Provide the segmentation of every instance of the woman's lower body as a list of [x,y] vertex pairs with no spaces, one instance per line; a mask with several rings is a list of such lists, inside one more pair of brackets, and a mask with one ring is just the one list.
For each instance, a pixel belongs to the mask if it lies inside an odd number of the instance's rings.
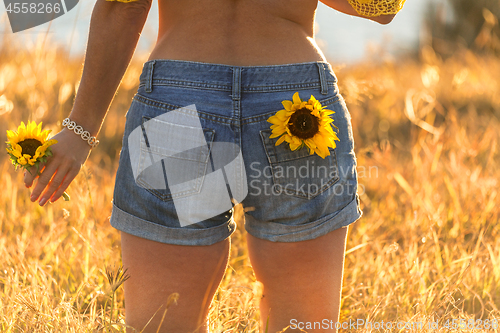
[[[144,64],[138,91],[129,109],[116,181],[111,224],[122,232],[122,261],[132,277],[125,283],[125,302],[127,323],[140,330],[156,312],[148,328],[156,333],[170,293],[179,293],[177,305],[170,306],[162,326],[162,332],[203,331],[210,303],[224,273],[228,260],[231,235],[237,226],[232,216],[234,202],[241,203],[246,210],[245,217],[250,259],[257,278],[264,286],[261,314],[264,323],[269,316],[269,333],[296,323],[323,322],[323,326],[310,332],[332,331],[338,318],[347,226],[361,217],[357,192],[356,161],[349,113],[338,90],[337,80],[328,63],[320,62],[267,66],[233,66],[174,60],[151,60]],[[303,147],[291,152],[286,142],[276,146],[277,138],[271,138],[271,124],[266,120],[283,108],[281,101],[290,100],[295,92],[305,101],[312,95],[325,107],[335,112],[332,116],[340,139],[325,160]]]

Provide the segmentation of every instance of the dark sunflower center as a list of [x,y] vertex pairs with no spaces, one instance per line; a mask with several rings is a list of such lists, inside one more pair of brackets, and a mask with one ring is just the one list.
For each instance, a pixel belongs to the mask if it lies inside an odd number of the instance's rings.
[[22,150],[22,154],[27,154],[31,156],[32,157],[35,155],[37,148],[41,146],[43,144],[38,140],[34,139],[30,138],[31,139],[26,139],[18,143],[21,146]]
[[318,118],[311,114],[310,110],[306,108],[302,108],[294,112],[291,116],[288,124],[291,134],[301,139],[305,139],[312,138],[318,132],[319,128],[319,123]]

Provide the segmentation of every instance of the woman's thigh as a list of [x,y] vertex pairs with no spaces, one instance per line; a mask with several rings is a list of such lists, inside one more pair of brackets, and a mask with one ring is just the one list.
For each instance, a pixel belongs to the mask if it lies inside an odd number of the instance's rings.
[[[190,332],[200,328],[199,332],[204,332],[204,321],[208,313],[208,309],[225,271],[229,255],[230,239],[208,246],[188,246],[164,244],[121,232],[121,241],[123,265],[130,277],[124,284],[126,317],[127,324],[141,331],[146,324],[151,320],[144,332],[156,332],[166,311],[160,332]],[[170,297],[171,303],[168,303]]]

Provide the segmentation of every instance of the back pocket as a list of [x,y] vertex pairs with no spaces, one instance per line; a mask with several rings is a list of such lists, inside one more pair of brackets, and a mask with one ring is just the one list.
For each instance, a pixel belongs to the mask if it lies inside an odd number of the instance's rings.
[[271,169],[274,191],[308,199],[312,199],[322,193],[329,188],[339,180],[336,153],[335,149],[329,149],[331,154],[324,159],[316,154],[310,155],[308,148],[304,147],[298,149],[294,151],[290,150],[288,143],[284,142],[277,146],[275,145],[278,138],[269,138],[273,131],[270,129],[260,131],[261,138],[266,152]]
[[162,200],[167,201],[199,193],[201,189],[207,169],[207,165],[215,133],[213,129],[203,129],[198,127],[166,121],[160,117],[143,116],[140,127],[135,130],[129,137],[129,148],[131,144],[130,140],[137,142],[139,146],[135,153],[136,157],[131,157],[132,166],[134,170],[134,177],[138,186],[142,187]]

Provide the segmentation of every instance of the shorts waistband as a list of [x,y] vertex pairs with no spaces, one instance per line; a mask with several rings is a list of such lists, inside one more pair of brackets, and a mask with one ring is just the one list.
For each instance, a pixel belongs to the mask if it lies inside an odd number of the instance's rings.
[[298,85],[320,85],[321,94],[328,95],[328,86],[332,86],[338,81],[329,63],[324,61],[320,61],[274,65],[250,66],[238,66],[181,60],[157,59],[145,62],[140,77],[140,85],[144,85],[147,92],[151,92],[154,85],[190,85],[196,87],[196,84],[207,86],[212,86],[216,89],[232,91],[233,99],[239,99],[240,92],[259,92],[263,89],[268,90],[273,87],[277,88]]

